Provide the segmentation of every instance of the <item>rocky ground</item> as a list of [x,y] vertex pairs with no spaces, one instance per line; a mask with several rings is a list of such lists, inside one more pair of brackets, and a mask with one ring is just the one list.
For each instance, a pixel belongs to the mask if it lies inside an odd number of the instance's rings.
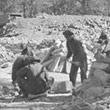
[[[39,16],[36,18],[30,19],[32,18],[24,19],[22,18],[12,21],[5,26],[4,25],[3,36],[1,33],[1,38],[0,42],[1,46],[0,55],[3,61],[3,62],[9,60],[13,59],[13,57],[16,57],[16,53],[19,53],[21,44],[27,44],[36,51],[38,51],[39,48],[43,48],[47,46],[50,46],[47,42],[52,39],[60,39],[64,41],[65,40],[62,34],[63,31],[68,28],[72,30],[77,38],[86,43],[90,44],[96,41],[99,36],[102,29],[106,31],[106,32],[109,37],[110,32],[109,30],[110,20],[108,17],[98,16],[75,16],[67,15],[69,16],[64,15],[60,16],[56,16],[42,15],[43,16]],[[41,45],[39,44],[42,43]],[[50,42],[52,42],[51,40]]]
[[[110,37],[110,18],[102,16],[76,16],[66,15],[58,16],[42,15],[35,18],[30,18],[26,19],[22,18],[19,18],[13,21],[12,21],[5,26],[0,37],[0,67],[1,65],[0,74],[0,86],[1,92],[3,89],[4,91],[3,86],[9,85],[6,87],[12,87],[10,81],[11,83],[11,70],[12,64],[14,60],[19,54],[22,49],[20,44],[25,44],[31,47],[34,52],[40,57],[38,53],[41,52],[42,47],[43,48],[49,47],[52,45],[53,39],[59,39],[63,41],[65,41],[65,39],[62,34],[64,30],[69,28],[73,32],[74,32],[76,38],[82,41],[84,45],[88,44],[91,45],[95,42],[99,36],[102,29],[105,30],[106,34]],[[65,93],[67,94],[59,94],[60,96],[51,95],[46,98],[39,98],[32,101],[22,100],[20,99],[14,102],[15,103],[11,102],[13,99],[13,97],[5,97],[7,98],[1,97],[0,102],[0,107],[4,110],[20,110],[21,108],[24,110],[68,110],[83,110],[90,110],[91,106],[95,106],[93,110],[104,110],[102,109],[107,110],[107,106],[109,110],[109,108],[110,102],[109,104],[110,98],[107,96],[100,101],[100,99],[95,100],[96,104],[91,98],[90,101],[89,105],[87,100],[87,104],[86,101],[81,105],[72,107],[74,101],[75,104],[74,97],[70,96],[72,95]],[[93,54],[89,52],[88,55],[92,61],[93,55]],[[82,101],[78,99],[77,103],[81,102]],[[97,104],[99,108],[95,108]],[[80,106],[85,106],[83,107],[78,107]],[[66,76],[67,78],[68,80],[68,76]],[[105,98],[108,97],[107,99]]]

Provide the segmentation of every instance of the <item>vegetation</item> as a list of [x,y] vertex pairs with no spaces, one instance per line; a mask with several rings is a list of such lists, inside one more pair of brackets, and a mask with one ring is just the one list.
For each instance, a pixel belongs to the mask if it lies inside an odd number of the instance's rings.
[[13,12],[16,13],[23,13],[24,17],[30,17],[30,18],[34,17],[39,13],[44,13],[58,15],[66,14],[79,15],[79,14],[84,15],[103,15],[110,16],[110,0],[0,0],[0,14]]

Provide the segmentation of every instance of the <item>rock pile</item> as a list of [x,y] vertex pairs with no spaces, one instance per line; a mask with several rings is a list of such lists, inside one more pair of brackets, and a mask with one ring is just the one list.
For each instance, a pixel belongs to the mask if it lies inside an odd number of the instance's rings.
[[[98,16],[74,16],[70,15],[54,16],[49,15],[45,17],[39,17],[39,16],[35,18],[28,18],[26,19],[22,18],[18,18],[13,21],[12,21],[5,26],[4,27],[4,36],[1,36],[0,44],[6,48],[11,48],[12,45],[26,44],[29,43],[33,46],[38,45],[42,42],[42,40],[46,39],[47,41],[53,39],[58,39],[65,40],[65,39],[62,34],[62,31],[68,28],[72,31],[73,31],[77,39],[79,39],[86,44],[92,45],[92,43],[96,41],[99,36],[102,29],[104,29],[109,37],[110,33],[109,29],[110,25],[110,20],[108,17]],[[40,46],[44,48],[46,46]],[[18,51],[19,54],[19,48],[17,51]],[[14,53],[12,49],[12,53]],[[6,46],[7,44],[8,46],[8,47]],[[15,47],[18,48],[18,46]],[[42,45],[44,45],[43,43]]]
[[[12,47],[14,47],[16,48],[16,52],[20,53],[20,49],[18,45],[30,43],[31,45],[31,47],[35,47],[37,45],[43,45],[45,46],[39,46],[44,48],[46,46],[44,44],[40,44],[44,39],[44,37],[47,41],[53,39],[58,39],[65,40],[65,39],[62,34],[62,31],[68,28],[72,30],[70,31],[73,31],[76,37],[86,44],[92,45],[92,43],[96,41],[100,34],[101,29],[105,29],[108,36],[110,35],[109,27],[110,23],[110,19],[108,17],[98,16],[70,16],[72,15],[53,16],[49,15],[45,17],[39,17],[39,16],[35,18],[28,18],[26,19],[22,18],[18,18],[13,21],[12,21],[5,26],[4,27],[4,36],[0,36],[2,37],[0,40],[0,44],[7,50]],[[15,49],[11,49],[11,53],[13,54],[14,53],[15,55]],[[16,45],[18,46],[15,46]]]
[[[110,103],[107,104],[106,105],[107,100],[110,100],[110,98],[107,99],[107,98],[110,94],[110,68],[109,63],[110,65],[110,59],[104,54],[100,53],[96,53],[95,55],[96,61],[92,62],[91,68],[89,74],[88,79],[84,81],[82,85],[79,87],[77,89],[78,97],[77,95],[76,101],[79,105],[80,103],[81,105],[82,100],[84,103],[88,103],[91,104],[87,106],[91,107],[89,106],[93,107],[93,105],[97,106],[97,105],[101,107],[102,110],[109,109],[110,109]],[[79,98],[81,102],[78,102],[77,101],[79,100],[77,99],[78,98]],[[102,104],[102,102],[106,104],[105,105]],[[76,104],[75,106],[74,104],[74,107],[78,105]],[[91,110],[95,110],[97,109],[93,109]],[[80,110],[79,108],[78,110]]]
[[5,62],[9,61],[9,62],[13,60],[14,56],[12,52],[7,51],[6,48],[1,45],[0,46],[0,64],[4,63]]

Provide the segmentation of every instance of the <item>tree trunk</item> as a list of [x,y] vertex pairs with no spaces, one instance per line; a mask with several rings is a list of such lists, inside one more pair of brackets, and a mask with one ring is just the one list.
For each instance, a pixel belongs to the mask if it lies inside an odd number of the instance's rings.
[[82,10],[83,10],[82,14],[85,15],[86,13],[86,0],[82,0]]
[[27,4],[23,3],[23,17],[26,18],[26,5]]

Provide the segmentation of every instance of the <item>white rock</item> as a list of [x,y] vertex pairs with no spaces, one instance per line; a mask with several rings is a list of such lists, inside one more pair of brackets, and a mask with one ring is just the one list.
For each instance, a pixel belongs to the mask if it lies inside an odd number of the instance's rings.
[[64,93],[72,91],[72,83],[69,81],[62,81],[60,82],[55,82],[52,87],[51,90],[55,93]]

